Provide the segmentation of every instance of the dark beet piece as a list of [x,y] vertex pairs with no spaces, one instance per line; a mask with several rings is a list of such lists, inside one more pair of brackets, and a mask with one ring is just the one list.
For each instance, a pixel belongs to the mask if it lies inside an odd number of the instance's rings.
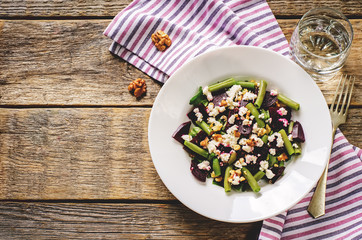
[[195,144],[200,145],[200,142],[204,140],[207,136],[207,134],[203,131],[199,131],[196,136],[193,137],[191,141],[191,142]]
[[299,142],[304,142],[305,140],[304,132],[301,124],[297,121],[296,121],[293,126],[292,135],[294,141]]
[[263,100],[263,102],[261,106],[262,108],[266,109],[273,105],[277,100],[277,96],[270,95],[270,92],[268,91],[266,91],[265,96]]
[[239,127],[238,131],[239,131],[242,136],[247,136],[251,133],[252,129],[252,126],[246,125],[242,125],[242,123]]
[[285,129],[286,130],[288,126],[284,126],[282,121],[279,120],[281,119],[286,119],[288,122],[289,124],[291,117],[291,109],[288,107],[284,107],[287,112],[287,114],[283,116],[281,116],[278,112],[278,110],[282,107],[280,107],[273,106],[269,108],[270,117],[272,118],[272,121],[270,125],[272,129],[274,129],[278,131],[281,129]]
[[268,144],[265,144],[261,147],[254,147],[254,153],[258,158],[257,162],[258,164],[261,160],[265,160],[266,159],[269,152],[268,153],[269,149],[270,148],[266,145]]
[[182,144],[184,143],[184,140],[182,138],[183,135],[187,135],[189,132],[190,127],[191,125],[191,121],[187,121],[189,122],[185,122],[181,124],[173,134],[172,137],[176,140]]
[[218,151],[219,149],[221,153],[231,153],[229,152],[233,149],[231,147],[227,147],[222,144],[221,144],[217,147]]
[[275,183],[283,173],[285,168],[286,167],[272,167],[271,170],[275,175],[270,181],[271,183]]
[[218,92],[213,94],[213,98],[212,103],[213,101],[214,106],[220,106],[222,100],[227,98],[228,96],[225,91],[220,91]]
[[206,181],[207,173],[208,175],[207,171],[199,169],[197,165],[198,165],[199,162],[196,160],[192,160],[191,163],[190,169],[193,175],[200,181],[204,182]]

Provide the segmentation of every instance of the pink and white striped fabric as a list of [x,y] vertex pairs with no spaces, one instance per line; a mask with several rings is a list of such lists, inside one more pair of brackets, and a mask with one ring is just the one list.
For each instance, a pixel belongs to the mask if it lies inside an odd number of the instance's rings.
[[259,237],[260,240],[270,240],[281,239],[285,240],[292,239],[329,239],[333,240],[342,239],[362,239],[362,150],[349,144],[343,134],[338,130],[336,134],[332,150],[327,178],[326,209],[326,213],[324,216],[314,219],[308,214],[307,209],[313,193],[314,189],[302,200],[292,208],[286,212],[264,221]]
[[[284,55],[288,55],[289,48],[288,43],[268,5],[265,0],[208,0],[188,1],[176,0],[172,1],[160,0],[147,1],[143,0],[135,0],[115,17],[103,33],[114,41],[109,50],[133,65],[151,77],[161,82],[165,82],[176,70],[188,60],[204,52],[221,46],[242,45],[252,45],[271,49]],[[158,30],[162,30],[169,35],[173,44],[164,52],[158,51],[151,40],[151,35]]]

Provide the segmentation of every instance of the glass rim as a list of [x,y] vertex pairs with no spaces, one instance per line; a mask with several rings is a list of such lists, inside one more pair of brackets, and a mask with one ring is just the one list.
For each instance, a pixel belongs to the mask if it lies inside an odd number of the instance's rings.
[[351,33],[349,37],[350,38],[350,42],[348,44],[345,49],[336,55],[327,57],[323,56],[317,55],[311,52],[307,49],[305,47],[303,44],[301,44],[303,49],[309,54],[310,54],[313,56],[324,59],[330,59],[335,58],[340,56],[349,50],[352,44],[354,33],[351,22],[349,20],[343,13],[333,8],[327,7],[317,7],[312,9],[311,9],[303,15],[301,19],[299,20],[297,25],[298,31],[296,35],[298,39],[298,43],[300,41],[299,32],[300,23],[302,22],[302,21],[310,12],[318,10],[326,10],[331,11],[341,16],[343,20],[344,20],[347,22],[350,29]]

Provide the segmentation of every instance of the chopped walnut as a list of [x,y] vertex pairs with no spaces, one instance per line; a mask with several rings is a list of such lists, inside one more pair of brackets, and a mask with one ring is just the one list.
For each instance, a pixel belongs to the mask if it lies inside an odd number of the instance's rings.
[[284,153],[281,154],[281,155],[277,157],[278,161],[286,161],[288,158],[288,156]]
[[133,81],[129,84],[128,89],[136,98],[138,98],[144,94],[145,92],[146,94],[146,83],[144,79],[139,78]]
[[163,51],[172,44],[172,42],[168,35],[161,30],[158,30],[157,32],[151,35],[151,38],[154,43],[156,47],[159,51]]

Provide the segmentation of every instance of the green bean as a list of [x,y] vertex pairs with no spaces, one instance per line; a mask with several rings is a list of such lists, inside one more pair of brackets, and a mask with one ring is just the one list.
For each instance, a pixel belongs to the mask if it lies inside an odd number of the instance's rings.
[[232,166],[228,166],[225,171],[224,180],[224,188],[225,192],[230,192],[231,190],[231,183],[228,182],[228,178],[230,177],[230,171],[232,170]]
[[288,128],[288,134],[291,134],[293,130],[294,122],[295,121],[290,121]]
[[232,152],[228,161],[229,166],[230,165],[232,164],[236,161],[237,155],[237,153],[236,152]]
[[279,161],[279,167],[284,167],[285,163],[284,161]]
[[264,134],[266,135],[261,136],[263,137],[261,138],[264,143],[267,143],[268,139],[268,135]]
[[192,105],[196,106],[200,104],[202,104],[206,106],[207,106],[208,102],[206,98],[203,93],[202,88],[203,87],[199,87],[199,88],[196,94],[190,99],[189,104]]
[[196,127],[194,127],[190,130],[189,135],[192,135],[190,136],[195,137],[201,130],[201,128],[194,126]]
[[212,164],[214,173],[216,177],[220,176],[221,174],[221,170],[219,160],[216,158],[214,158]]
[[257,99],[256,98],[255,104],[254,102],[256,108],[259,109],[261,107],[263,100],[264,99],[267,85],[267,82],[265,80],[261,80],[260,83]]
[[205,131],[205,132],[209,137],[212,133],[212,130],[208,124],[206,122],[202,121],[200,122],[196,122],[197,125],[204,131]]
[[276,162],[277,164],[277,158],[274,156],[270,154],[269,155],[269,166],[273,167]]
[[253,82],[237,81],[236,81],[235,85],[240,85],[241,87],[253,89],[255,88],[255,83]]
[[284,142],[285,147],[289,155],[295,154],[294,153],[294,149],[284,129],[281,129],[279,132],[281,135]]
[[189,141],[185,140],[184,143],[185,146],[194,152],[205,158],[208,158],[209,154],[207,150],[201,148],[195,144]]
[[298,146],[298,148],[294,148],[295,154],[301,154],[301,149],[299,144],[297,144]]
[[246,106],[246,108],[248,108],[253,116],[254,116],[256,121],[259,128],[261,128],[265,127],[265,122],[259,118],[259,112],[252,103],[248,103]]
[[296,102],[285,96],[281,94],[277,94],[279,95],[277,96],[278,100],[285,104],[291,108],[298,111],[300,108],[300,107],[299,103]]
[[222,81],[211,85],[209,87],[208,85],[208,90],[211,92],[219,91],[220,90],[230,87],[236,83],[235,79],[233,78],[229,78],[227,79]]
[[264,172],[259,170],[254,176],[255,180],[258,181],[264,177],[265,173]]
[[247,181],[249,185],[254,192],[258,192],[260,191],[260,187],[256,180],[247,168],[243,167],[242,170],[243,175]]

